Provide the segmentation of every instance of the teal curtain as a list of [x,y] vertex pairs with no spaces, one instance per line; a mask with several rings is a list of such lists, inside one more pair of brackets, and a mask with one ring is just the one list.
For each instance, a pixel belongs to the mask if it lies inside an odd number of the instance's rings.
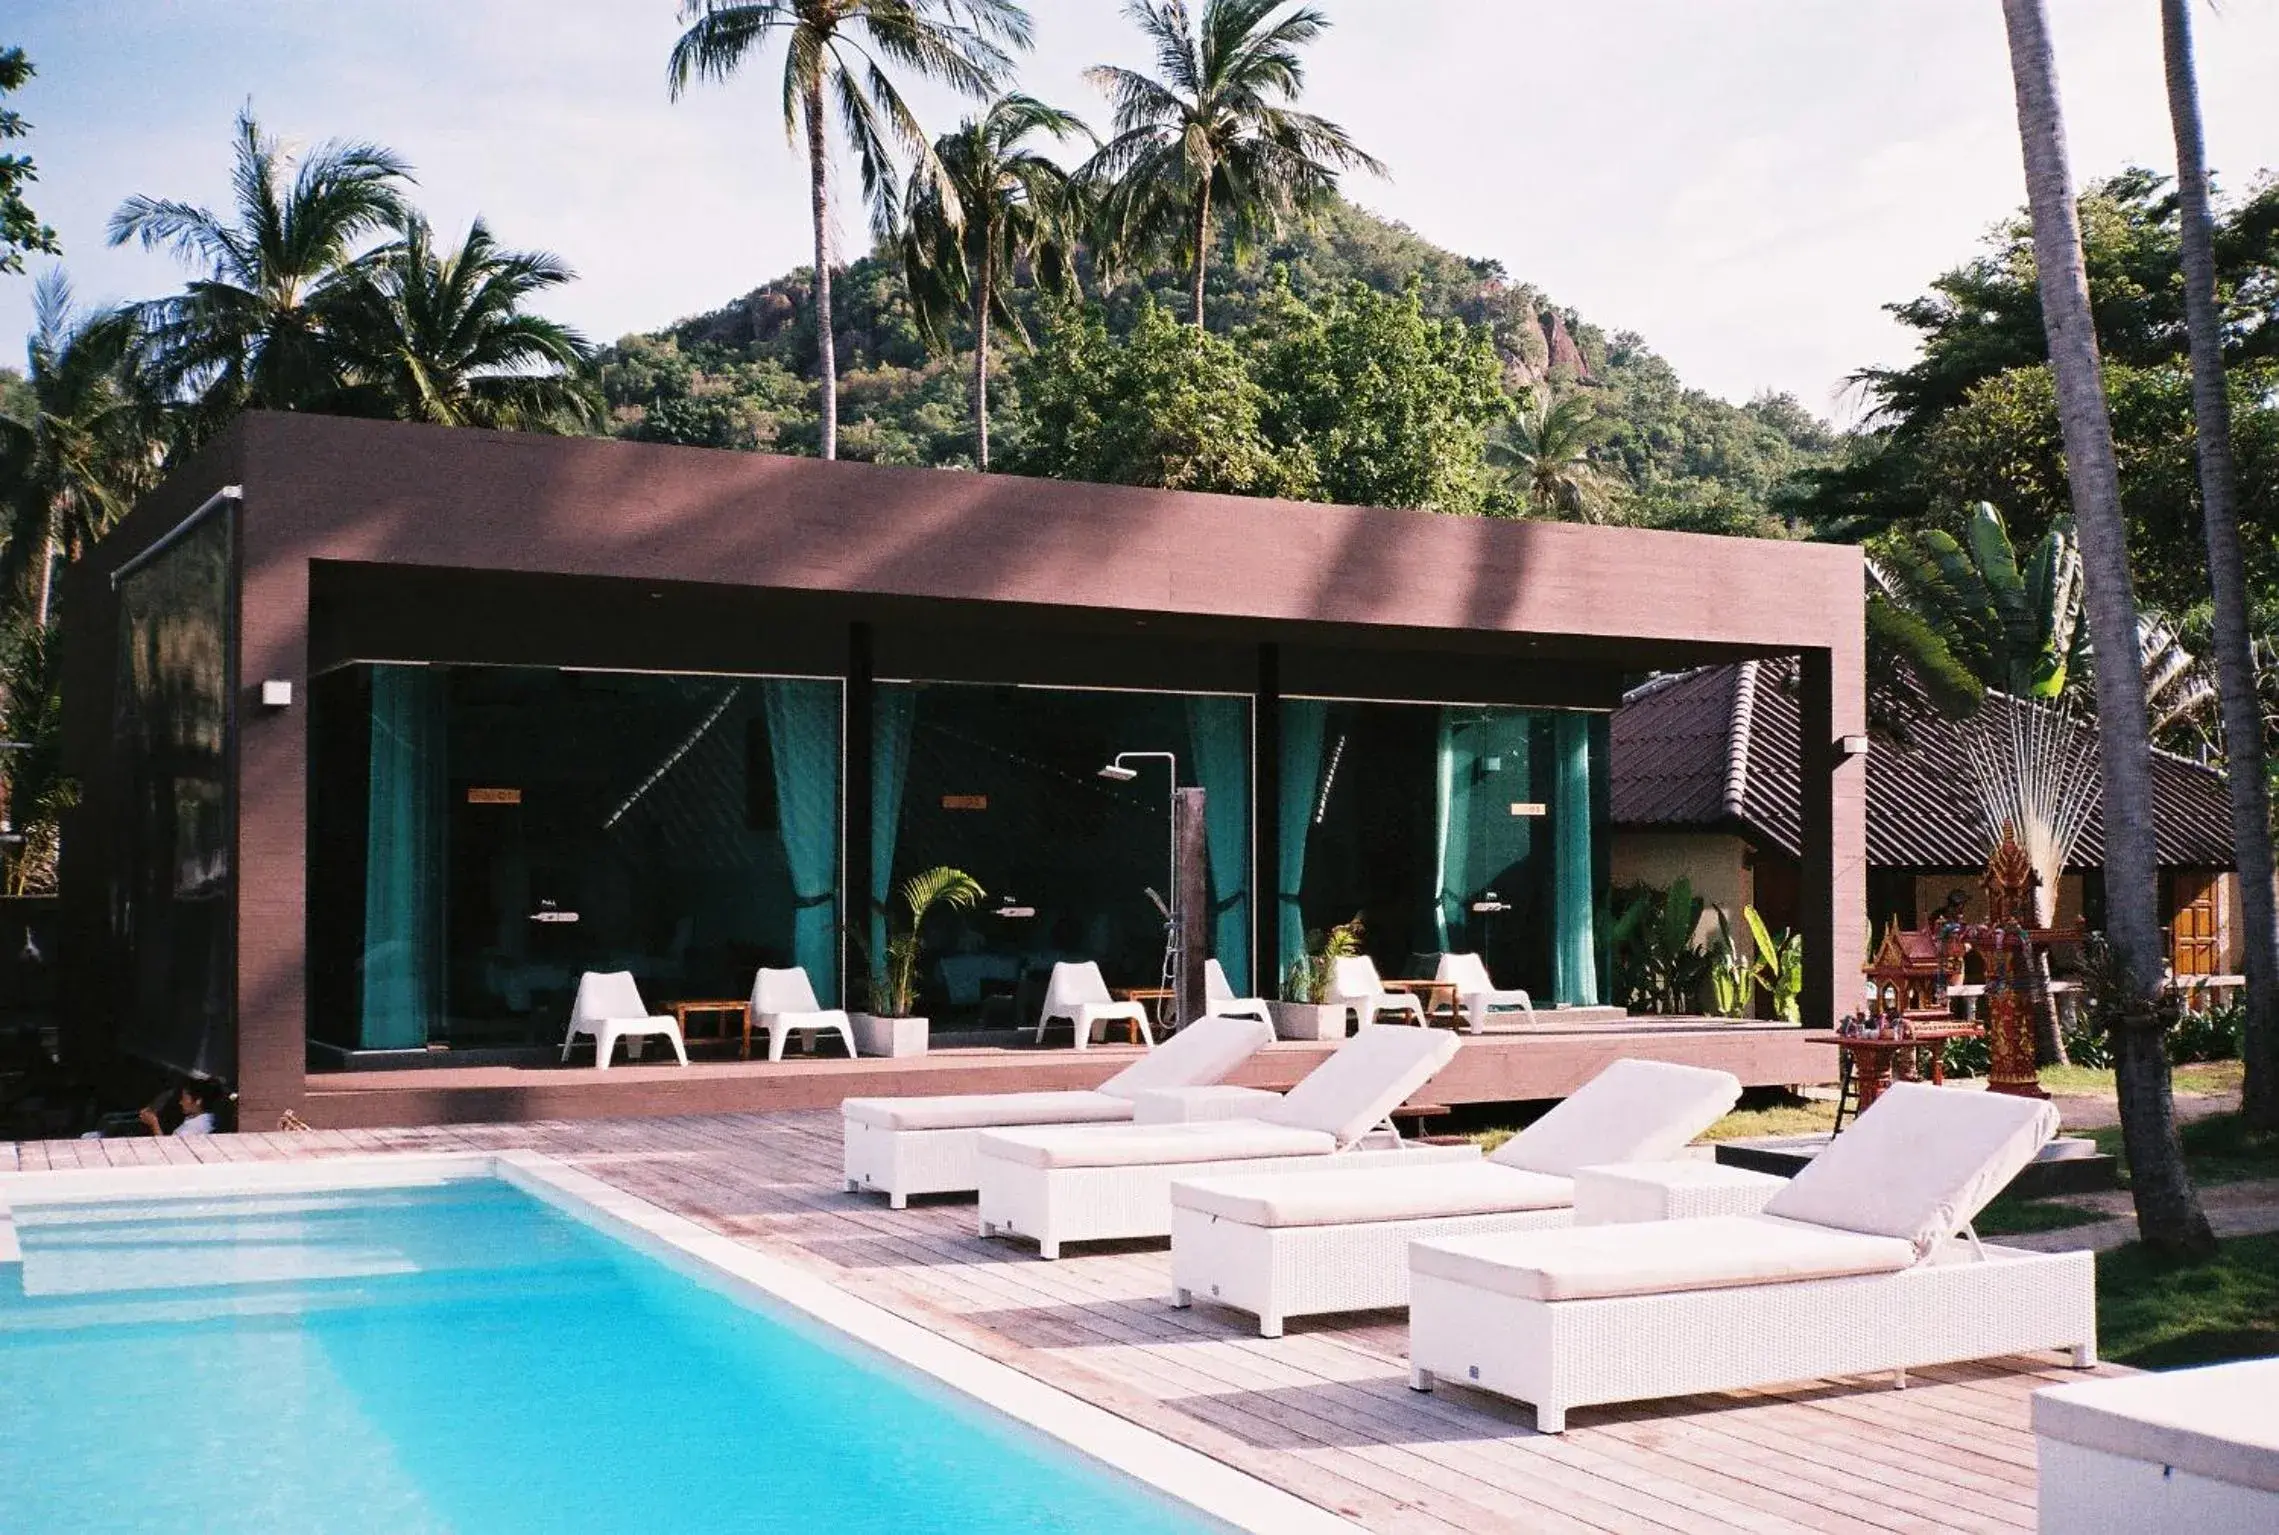
[[883,684],[873,688],[873,767],[871,785],[871,866],[868,872],[868,943],[864,957],[866,972],[875,972],[884,966],[887,904],[891,895],[892,879],[918,694],[914,686]]
[[1476,754],[1469,750],[1468,727],[1458,721],[1454,710],[1444,705],[1439,712],[1436,758],[1436,864],[1427,929],[1438,952],[1450,951],[1452,933],[1463,933],[1464,905],[1470,883],[1468,868],[1472,839],[1471,791]]
[[1555,1000],[1567,1004],[1596,1005],[1599,994],[1594,924],[1596,903],[1590,717],[1576,712],[1554,715],[1552,826],[1553,882],[1553,971]]
[[364,1049],[423,1049],[437,1021],[439,984],[442,758],[435,678],[422,666],[374,666],[371,673],[369,775],[366,839],[360,1042]]
[[1198,784],[1206,791],[1205,832],[1209,862],[1213,952],[1239,991],[1250,975],[1249,863],[1249,797],[1248,703],[1242,698],[1191,696],[1185,699],[1192,761]]
[[1305,927],[1301,901],[1308,839],[1322,766],[1328,704],[1320,699],[1286,699],[1281,702],[1281,753],[1278,815],[1279,866],[1276,872],[1278,957],[1280,969],[1274,978],[1278,990],[1281,975],[1305,953]]
[[786,679],[761,684],[774,774],[779,828],[794,889],[792,958],[804,969],[823,1006],[836,1005],[838,967],[837,944],[838,804],[840,725],[839,688],[836,683]]

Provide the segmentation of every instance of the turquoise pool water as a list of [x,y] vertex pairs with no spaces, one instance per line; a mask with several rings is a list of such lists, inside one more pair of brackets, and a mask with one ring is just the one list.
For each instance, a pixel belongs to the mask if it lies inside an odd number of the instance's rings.
[[23,1269],[0,1266],[0,1531],[21,1535],[79,1532],[354,1531],[361,1535],[598,1531],[1013,1532],[1190,1532],[1219,1526],[935,1384],[834,1344],[815,1326],[749,1309],[499,1181],[482,1179],[414,1189],[18,1209]]

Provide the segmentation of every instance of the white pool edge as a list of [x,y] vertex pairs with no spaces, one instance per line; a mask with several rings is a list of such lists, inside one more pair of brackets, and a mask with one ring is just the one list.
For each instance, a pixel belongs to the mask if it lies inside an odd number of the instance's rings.
[[692,1278],[734,1294],[740,1288],[794,1311],[1182,1505],[1254,1535],[1349,1535],[1359,1526],[1295,1495],[838,1288],[825,1278],[742,1244],[542,1153],[513,1151],[497,1153],[386,1154],[283,1163],[205,1163],[0,1174],[0,1237],[11,1237],[11,1206],[149,1198],[314,1192],[417,1186],[488,1176],[498,1178],[639,1249]]

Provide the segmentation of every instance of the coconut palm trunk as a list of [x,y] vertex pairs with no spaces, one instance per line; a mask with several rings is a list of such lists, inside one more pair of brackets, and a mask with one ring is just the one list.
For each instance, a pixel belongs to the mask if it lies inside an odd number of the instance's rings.
[[985,472],[989,469],[988,374],[990,335],[990,308],[994,291],[994,241],[984,237],[978,265],[979,280],[972,306],[972,321],[975,338],[971,408],[977,470]]
[[820,385],[820,456],[826,460],[835,460],[838,430],[834,323],[830,251],[830,215],[825,105],[819,78],[809,87],[803,109],[810,169],[815,271],[816,320]]
[[1191,298],[1192,322],[1197,331],[1205,328],[1205,289],[1210,246],[1211,216],[1211,198],[1210,177],[1204,176],[1197,198],[1193,235],[1193,263],[1191,277]]
[[49,628],[52,604],[53,576],[58,553],[56,537],[52,525],[42,538],[36,606],[36,625],[43,632]]
[[2214,639],[2239,883],[2246,999],[2244,1119],[2254,1131],[2279,1131],[2279,913],[2275,913],[2273,851],[2262,727],[2251,648],[2220,322],[2216,305],[2212,217],[2188,0],[2162,0],[2166,84],[2177,154],[2182,256],[2200,481],[2214,608]]
[[2136,611],[2121,511],[2117,468],[2068,164],[2055,63],[2043,0],[2003,0],[2032,227],[2039,291],[2084,573],[2084,595],[2095,663],[2103,813],[2107,923],[2116,993],[2102,1007],[2113,1037],[2120,1117],[2140,1235],[2154,1249],[2188,1258],[2213,1254],[2215,1240],[2184,1166],[2163,1039],[2166,1012],[2157,913],[2150,756]]

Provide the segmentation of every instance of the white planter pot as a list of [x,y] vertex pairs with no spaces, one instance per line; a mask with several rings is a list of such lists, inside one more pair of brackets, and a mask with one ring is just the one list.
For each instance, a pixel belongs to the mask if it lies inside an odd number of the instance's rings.
[[1278,1038],[1289,1040],[1320,1041],[1341,1040],[1346,1037],[1348,1008],[1337,1006],[1270,1001],[1268,1005]]
[[924,1018],[887,1018],[856,1012],[849,1018],[858,1053],[863,1056],[890,1057],[909,1057],[927,1054],[929,1042],[929,1021]]

